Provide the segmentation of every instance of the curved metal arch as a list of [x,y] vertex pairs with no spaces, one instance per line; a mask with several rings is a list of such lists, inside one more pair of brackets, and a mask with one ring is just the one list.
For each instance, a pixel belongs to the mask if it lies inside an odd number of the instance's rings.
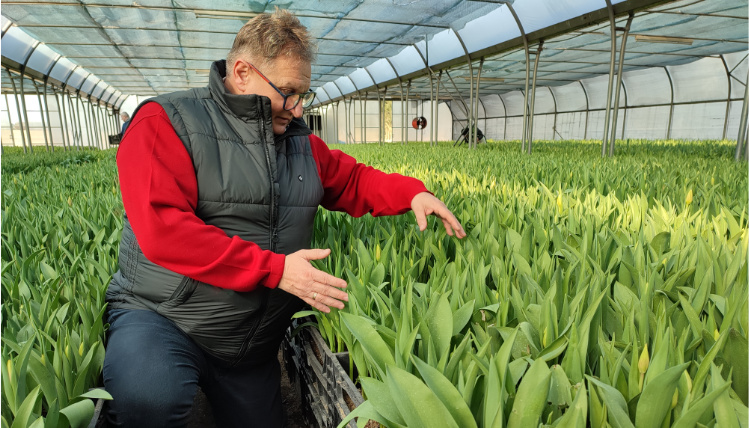
[[589,116],[590,110],[589,103],[589,99],[587,91],[583,83],[582,84],[582,80],[577,80],[580,85],[583,91],[585,97],[586,105],[586,117],[584,135],[584,140],[587,140],[587,133],[589,122]]
[[724,140],[726,139],[727,133],[728,122],[730,110],[730,103],[732,87],[731,76],[727,63],[723,54],[719,55],[719,56],[724,66],[726,72],[727,82],[727,87],[726,110],[722,138]]
[[563,139],[563,138],[556,128],[557,122],[558,111],[558,107],[555,94],[554,93],[551,86],[547,86],[547,88],[551,94],[554,105],[554,119],[552,128],[553,132],[552,139],[554,140],[556,139],[556,135],[560,135],[560,138]]
[[629,108],[628,101],[628,93],[626,84],[623,80],[622,85],[622,89],[624,96],[624,108],[622,128],[622,134],[621,138],[624,139],[625,131],[626,131],[627,117]]
[[[666,139],[670,139],[671,137],[672,122],[673,118],[674,106],[675,93],[674,89],[673,80],[666,66],[662,66],[667,76],[669,82],[671,95],[670,98],[670,109],[668,121]],[[730,92],[729,97],[730,99]]]
[[611,111],[611,97],[613,89],[614,79],[614,69],[616,57],[616,20],[611,0],[605,0],[609,16],[611,39],[611,53],[609,73],[609,77],[604,124],[604,132],[602,140],[602,151],[601,156],[605,158],[609,129],[609,123]]
[[[616,128],[618,116],[619,100],[620,93],[619,88],[624,86],[622,83],[622,74],[624,66],[624,57],[626,49],[626,45],[629,32],[634,15],[634,13],[630,11],[622,38],[618,68],[617,69],[617,86],[614,104],[614,110],[611,137],[609,144],[609,155],[610,157],[614,155],[616,132]],[[626,114],[626,97],[625,99],[625,116]]]

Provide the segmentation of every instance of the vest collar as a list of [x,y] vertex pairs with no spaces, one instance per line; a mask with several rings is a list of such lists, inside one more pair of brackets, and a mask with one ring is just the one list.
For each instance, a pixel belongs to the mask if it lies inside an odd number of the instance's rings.
[[219,105],[223,109],[243,120],[262,118],[270,118],[271,107],[269,98],[253,94],[233,94],[228,91],[223,83],[226,76],[226,60],[215,61],[212,65],[209,76],[209,87],[212,97]]

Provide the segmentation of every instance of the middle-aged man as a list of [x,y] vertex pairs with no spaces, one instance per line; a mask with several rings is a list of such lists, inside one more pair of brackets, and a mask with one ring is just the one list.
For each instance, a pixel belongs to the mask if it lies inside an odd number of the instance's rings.
[[185,426],[198,385],[207,394],[218,427],[280,427],[286,423],[280,395],[280,369],[276,354],[292,315],[306,304],[324,312],[344,307],[346,282],[314,268],[309,261],[328,257],[328,249],[309,249],[318,205],[353,215],[396,215],[413,209],[419,228],[424,231],[428,214],[440,217],[449,235],[465,237],[463,228],[442,202],[429,193],[420,180],[375,170],[336,150],[330,150],[301,120],[303,105],[313,100],[310,84],[314,48],[306,28],[290,12],[277,10],[274,14],[259,14],[240,30],[226,60],[213,63],[208,87],[158,96],[137,108],[117,158],[125,216],[119,256],[119,268],[107,291],[109,329],[104,368],[105,388],[114,396],[107,414],[111,426],[148,427]]

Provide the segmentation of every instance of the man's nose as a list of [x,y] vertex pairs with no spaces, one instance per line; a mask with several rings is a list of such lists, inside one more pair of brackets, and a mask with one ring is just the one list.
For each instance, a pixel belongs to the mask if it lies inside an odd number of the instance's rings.
[[295,106],[291,111],[294,117],[297,118],[301,118],[303,114],[303,107],[301,102]]

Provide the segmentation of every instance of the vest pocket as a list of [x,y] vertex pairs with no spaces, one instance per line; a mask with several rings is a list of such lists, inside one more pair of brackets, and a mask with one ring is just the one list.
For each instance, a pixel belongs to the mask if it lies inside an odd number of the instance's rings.
[[184,303],[190,297],[197,287],[198,281],[188,277],[184,276],[182,280],[178,286],[174,291],[170,297],[167,302],[172,304],[177,305]]

